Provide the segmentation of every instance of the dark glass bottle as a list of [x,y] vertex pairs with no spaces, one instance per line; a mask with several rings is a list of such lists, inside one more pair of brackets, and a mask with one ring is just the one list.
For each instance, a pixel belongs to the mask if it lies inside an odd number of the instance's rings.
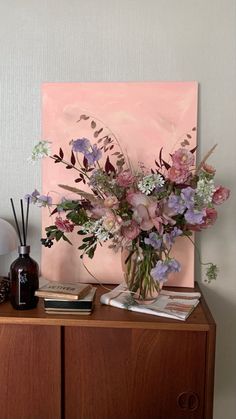
[[31,309],[36,307],[38,302],[38,297],[34,296],[35,291],[39,286],[39,268],[37,262],[35,261],[29,256],[30,252],[30,246],[19,246],[18,249],[19,257],[11,264],[10,269],[10,300],[13,307],[18,310],[24,310]]

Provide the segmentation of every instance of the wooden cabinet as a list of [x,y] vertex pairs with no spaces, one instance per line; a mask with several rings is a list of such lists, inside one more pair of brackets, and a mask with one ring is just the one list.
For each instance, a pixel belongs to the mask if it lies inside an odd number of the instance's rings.
[[61,364],[60,341],[60,327],[56,326],[51,326],[43,327],[39,325],[15,324],[5,324],[0,326],[0,419],[45,419],[60,418],[61,410]]
[[41,302],[36,309],[25,312],[16,312],[8,303],[0,304],[0,419],[183,419],[212,419],[215,337],[215,323],[203,299],[187,321],[183,322],[135,313],[100,305],[99,297],[103,290],[98,287],[96,307],[93,314],[89,316],[64,316],[46,315]]

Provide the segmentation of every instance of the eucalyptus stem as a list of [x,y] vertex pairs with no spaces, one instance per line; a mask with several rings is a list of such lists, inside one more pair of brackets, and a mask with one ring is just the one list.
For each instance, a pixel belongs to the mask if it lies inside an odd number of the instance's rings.
[[[125,260],[126,264],[126,281],[128,285],[129,290],[134,294],[136,294],[136,298],[140,299],[141,302],[145,300],[154,298],[154,293],[159,292],[160,288],[158,283],[152,277],[150,273],[152,268],[156,265],[156,261],[160,259],[160,255],[156,251],[143,249],[138,246],[138,248],[132,250],[128,256]],[[141,249],[142,253],[140,254]]]
[[187,235],[183,235],[188,238],[193,245],[196,251],[200,264],[204,266],[209,266],[207,269],[206,274],[207,278],[206,282],[210,283],[213,279],[215,280],[217,276],[218,272],[218,268],[217,265],[216,265],[211,262],[202,262],[199,250],[195,243],[191,238],[191,237]]

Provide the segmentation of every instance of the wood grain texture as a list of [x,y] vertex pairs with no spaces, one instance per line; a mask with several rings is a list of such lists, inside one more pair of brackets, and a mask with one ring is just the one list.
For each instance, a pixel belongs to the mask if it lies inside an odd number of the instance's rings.
[[8,302],[0,304],[0,419],[212,419],[214,376],[215,322],[202,296],[201,302],[185,323],[183,322],[136,313],[101,305],[99,299],[103,289],[98,287],[95,311],[91,316],[72,316],[68,315],[52,316],[45,314],[41,301],[36,309],[23,312],[14,310]]
[[[205,357],[206,333],[202,332],[159,331],[136,329],[110,329],[88,328],[69,328],[65,328],[65,418],[72,419],[167,419],[203,419],[204,399]],[[190,402],[184,400],[181,408],[177,399],[183,394],[197,396],[197,408],[189,396]]]
[[[202,302],[196,308],[190,316],[185,322],[171,319],[132,312],[105,305],[101,305],[100,300],[100,295],[107,291],[98,285],[94,311],[91,315],[85,316],[50,314],[46,314],[43,305],[41,298],[36,309],[25,311],[18,311],[13,309],[8,301],[0,305],[0,324],[21,324],[44,325],[73,326],[89,327],[130,328],[176,330],[209,331],[209,323],[207,311],[203,306],[203,297],[201,298]],[[196,283],[194,291],[199,291],[199,287]],[[180,290],[173,287],[170,290]],[[187,291],[188,289],[182,289]]]
[[47,327],[20,325],[0,325],[0,419],[61,419],[61,397],[60,393],[61,381],[60,337],[60,328],[56,327]]

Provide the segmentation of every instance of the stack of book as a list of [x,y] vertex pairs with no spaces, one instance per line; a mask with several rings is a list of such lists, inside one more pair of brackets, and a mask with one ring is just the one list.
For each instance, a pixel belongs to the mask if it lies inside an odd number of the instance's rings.
[[91,314],[94,307],[95,296],[96,292],[96,287],[89,284],[75,283],[67,283],[51,282],[41,279],[39,289],[35,291],[35,295],[41,298],[43,298],[45,311],[49,314],[82,314],[86,315]]

